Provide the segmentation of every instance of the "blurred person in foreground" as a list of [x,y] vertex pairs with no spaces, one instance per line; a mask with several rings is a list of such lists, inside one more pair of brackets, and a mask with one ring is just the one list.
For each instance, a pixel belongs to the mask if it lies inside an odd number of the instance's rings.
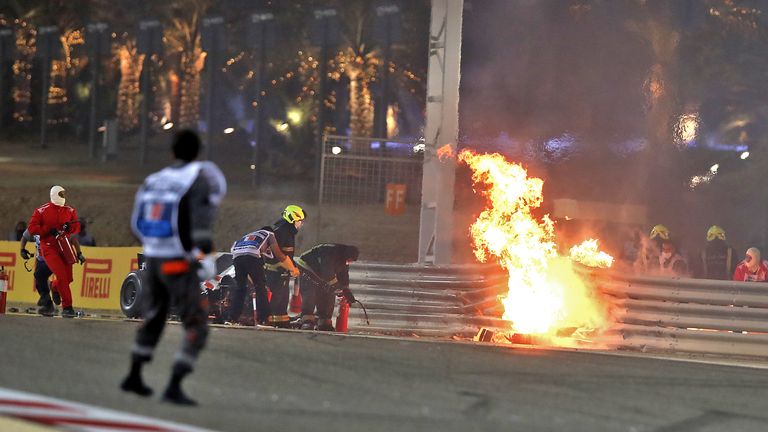
[[726,233],[721,227],[714,225],[708,229],[706,236],[707,243],[705,248],[700,254],[701,277],[708,279],[729,280],[734,270],[734,253],[733,248],[728,245],[726,241]]
[[196,359],[206,343],[208,332],[207,302],[200,292],[200,283],[215,275],[215,257],[213,253],[212,229],[215,213],[226,192],[226,181],[218,167],[210,161],[195,162],[201,146],[198,136],[193,131],[183,130],[174,135],[172,146],[175,162],[162,170],[148,176],[137,192],[131,222],[133,231],[141,240],[146,261],[148,294],[143,310],[144,321],[138,329],[132,350],[130,371],[121,384],[122,389],[145,397],[152,394],[152,389],[144,384],[141,373],[143,365],[151,360],[164,328],[171,301],[177,309],[182,323],[184,334],[173,364],[171,376],[162,398],[165,401],[181,405],[197,405],[182,390],[180,381],[193,370]]
[[40,236],[40,250],[47,265],[56,277],[56,291],[60,295],[62,307],[61,317],[71,318],[76,316],[73,306],[70,284],[73,280],[72,269],[75,259],[70,260],[71,252],[69,255],[60,248],[59,237],[64,236],[69,237],[79,232],[80,224],[77,214],[74,208],[66,205],[65,191],[63,187],[56,185],[50,189],[50,201],[35,210],[28,224],[28,234]]
[[659,258],[659,265],[657,274],[661,276],[674,277],[688,277],[690,276],[688,264],[684,257],[679,252],[676,243],[669,239],[661,241],[661,250]]
[[760,250],[754,247],[750,247],[746,252],[744,260],[741,261],[734,271],[732,279],[735,281],[754,282],[764,282],[768,280],[768,261],[762,260]]
[[342,244],[328,243],[315,246],[297,258],[296,262],[301,272],[299,282],[302,299],[301,316],[301,330],[308,330],[333,331],[332,318],[336,295],[345,297],[350,304],[354,303],[356,300],[349,288],[349,267],[352,262],[357,261],[359,254],[358,247]]

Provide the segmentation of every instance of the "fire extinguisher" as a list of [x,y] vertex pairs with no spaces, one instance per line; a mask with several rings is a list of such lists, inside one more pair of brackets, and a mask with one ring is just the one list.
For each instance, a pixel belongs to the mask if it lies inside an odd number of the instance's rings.
[[6,310],[7,292],[8,291],[9,279],[8,272],[7,274],[4,267],[0,267],[0,314],[5,314]]
[[293,291],[292,296],[290,300],[290,304],[289,309],[291,313],[296,314],[300,314],[301,312],[302,301],[300,291],[299,280],[297,277],[294,281]]
[[348,321],[350,305],[346,298],[347,297],[342,297],[339,303],[339,311],[338,315],[336,319],[336,323],[335,328],[336,332],[346,333],[348,329]]

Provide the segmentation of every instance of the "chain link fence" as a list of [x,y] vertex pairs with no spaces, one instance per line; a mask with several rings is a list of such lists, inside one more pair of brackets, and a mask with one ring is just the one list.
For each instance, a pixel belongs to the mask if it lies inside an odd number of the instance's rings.
[[[318,242],[328,242],[377,244],[375,250],[361,250],[361,259],[370,260],[385,256],[398,256],[400,262],[416,262],[418,250],[419,208],[421,197],[422,169],[424,154],[424,145],[418,142],[326,135],[323,140],[319,187],[318,186],[319,221],[317,235]],[[361,218],[369,223],[348,223],[351,218]]]

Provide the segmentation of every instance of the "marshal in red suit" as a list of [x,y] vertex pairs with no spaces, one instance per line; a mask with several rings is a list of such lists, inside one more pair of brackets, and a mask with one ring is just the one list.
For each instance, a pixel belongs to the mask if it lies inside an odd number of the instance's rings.
[[40,236],[40,243],[41,251],[46,263],[55,275],[57,280],[56,287],[61,297],[62,303],[62,317],[74,317],[75,313],[72,306],[72,297],[70,287],[72,280],[72,263],[68,263],[60,250],[57,236],[70,236],[80,231],[80,225],[75,209],[65,205],[65,189],[60,186],[53,186],[50,192],[50,201],[35,210],[28,224],[28,230],[31,234]]

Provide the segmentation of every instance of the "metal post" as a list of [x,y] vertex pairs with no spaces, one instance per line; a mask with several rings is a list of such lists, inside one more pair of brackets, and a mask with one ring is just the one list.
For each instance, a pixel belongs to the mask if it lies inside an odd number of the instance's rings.
[[42,63],[42,71],[43,77],[42,81],[41,102],[41,127],[40,142],[41,148],[46,149],[47,147],[47,111],[49,88],[50,63],[51,59],[47,56],[43,56],[41,59]]
[[253,167],[252,180],[252,186],[259,186],[261,182],[261,173],[260,154],[261,140],[263,135],[262,126],[263,100],[261,93],[263,89],[264,77],[266,70],[265,64],[266,60],[265,52],[266,50],[266,26],[261,26],[261,37],[260,39],[258,75],[256,85],[256,95],[257,111],[254,120],[254,129],[253,136],[255,137],[252,149],[252,163]]
[[[320,187],[322,176],[321,168],[324,149],[325,103],[327,88],[327,67],[329,46],[328,33],[328,20],[324,19],[322,25],[322,39],[319,74],[320,72],[320,78],[318,120],[318,133],[317,137],[319,145],[316,167],[317,185]],[[318,189],[318,193],[322,191]]]
[[214,135],[213,114],[214,102],[215,94],[214,90],[215,86],[215,79],[217,63],[216,60],[218,50],[212,49],[207,53],[206,62],[206,66],[208,70],[207,77],[206,114],[206,124],[207,128],[206,135],[206,159],[211,160]]
[[91,101],[89,125],[89,153],[91,158],[96,158],[96,147],[95,143],[96,139],[97,119],[98,82],[99,70],[99,64],[101,60],[100,56],[96,56],[91,60],[94,62],[91,77]]
[[427,116],[425,135],[427,147],[423,172],[422,203],[420,218],[419,255],[419,262],[424,263],[447,264],[451,262],[453,251],[453,222],[454,190],[456,163],[454,159],[439,160],[436,155],[436,150],[448,144],[456,151],[458,135],[458,111],[463,0],[432,0],[429,64],[427,83]]
[[146,149],[148,140],[149,118],[150,93],[151,67],[151,63],[150,58],[151,54],[147,53],[144,58],[142,69],[141,91],[143,98],[141,109],[140,151],[140,162],[143,166],[146,162]]
[[316,220],[316,242],[319,243],[321,234],[322,226],[323,200],[324,185],[325,163],[325,152],[327,136],[324,134],[321,140],[320,167],[319,183],[318,192],[318,212]]
[[102,57],[105,45],[109,45],[107,26],[104,22],[88,24],[86,28],[87,32],[86,37],[86,42],[89,46],[91,66],[91,94],[88,138],[89,154],[92,159],[96,157],[96,138],[99,104],[98,105],[99,82]]

